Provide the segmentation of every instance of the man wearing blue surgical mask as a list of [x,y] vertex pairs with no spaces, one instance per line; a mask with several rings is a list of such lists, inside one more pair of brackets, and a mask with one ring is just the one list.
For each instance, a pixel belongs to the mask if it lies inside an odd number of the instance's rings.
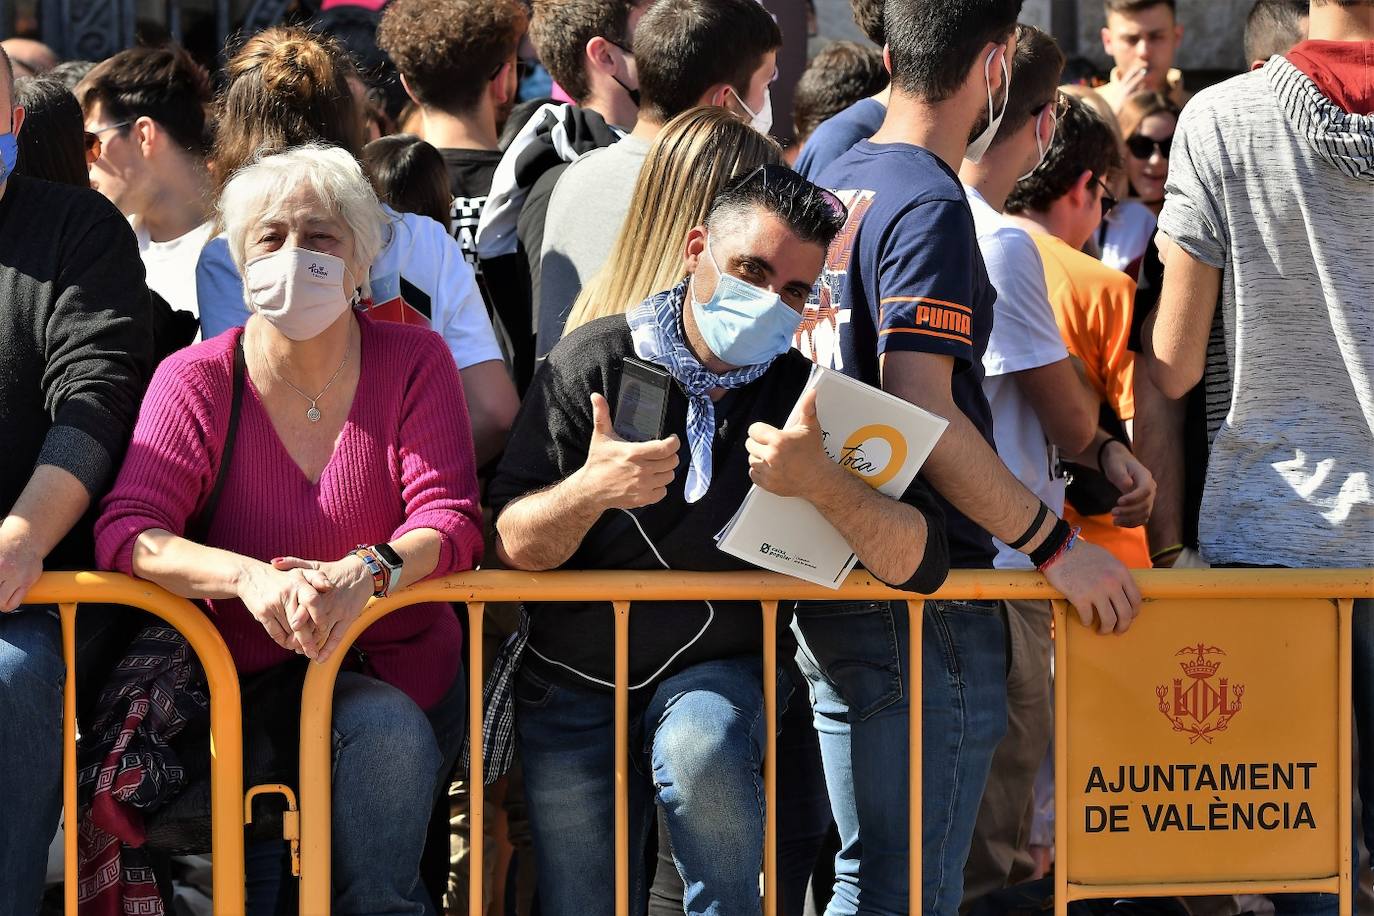
[[[869,573],[900,587],[929,592],[943,580],[947,563],[942,525],[924,485],[916,484],[899,500],[884,496],[827,460],[812,400],[803,399],[799,420],[787,422],[808,379],[810,364],[790,348],[809,290],[846,212],[838,200],[782,166],[764,166],[725,189],[684,241],[684,279],[629,312],[584,324],[559,343],[537,373],[489,493],[497,515],[498,551],[507,566],[522,569],[734,570],[752,568],[716,548],[714,537],[734,514],[752,483],[777,494],[807,499],[842,532]],[[630,790],[631,862],[640,863],[655,805],[662,811],[685,888],[686,913],[758,913],[763,840],[761,637],[757,602],[635,602],[630,639],[631,746],[639,749]],[[529,605],[523,633],[497,660],[496,709],[512,696],[537,854],[542,906],[554,916],[613,913],[613,843],[603,830],[567,842],[567,825],[608,823],[613,811],[613,649],[609,603]],[[631,898],[642,913],[645,875],[636,867]]]
[[[0,572],[0,770],[5,773],[0,804],[0,913],[32,914],[40,907],[48,844],[55,831],[61,805],[63,661],[61,631],[52,606],[25,604],[27,595],[44,569],[88,569],[94,566],[90,510],[97,505],[119,466],[152,365],[151,307],[133,231],[118,210],[95,191],[15,176],[16,136],[23,125],[23,111],[13,105],[13,74],[8,58],[0,50],[0,303],[0,349],[5,369],[0,375]],[[96,647],[122,616],[114,608],[84,612],[78,631],[78,668],[92,660],[85,650]]]

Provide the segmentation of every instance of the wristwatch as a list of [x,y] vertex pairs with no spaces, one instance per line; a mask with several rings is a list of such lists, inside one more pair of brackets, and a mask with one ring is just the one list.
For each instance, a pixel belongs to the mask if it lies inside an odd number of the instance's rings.
[[368,548],[378,560],[386,571],[386,594],[390,594],[396,587],[400,580],[403,566],[403,559],[388,543],[379,543]]

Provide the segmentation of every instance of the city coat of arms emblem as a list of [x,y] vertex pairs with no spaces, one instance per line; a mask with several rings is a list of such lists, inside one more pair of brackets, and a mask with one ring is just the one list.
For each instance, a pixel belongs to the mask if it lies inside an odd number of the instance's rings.
[[1184,659],[1178,663],[1185,677],[1175,677],[1170,685],[1158,685],[1155,690],[1160,712],[1170,721],[1173,731],[1188,735],[1190,745],[1202,740],[1210,745],[1218,733],[1226,731],[1232,719],[1241,711],[1245,685],[1231,682],[1229,676],[1218,676],[1222,658],[1227,654],[1220,648],[1199,643],[1179,650],[1175,655]]

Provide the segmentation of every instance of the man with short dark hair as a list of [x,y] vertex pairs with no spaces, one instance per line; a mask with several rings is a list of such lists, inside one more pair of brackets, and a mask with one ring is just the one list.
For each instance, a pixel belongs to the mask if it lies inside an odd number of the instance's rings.
[[[5,364],[0,376],[0,574],[0,770],[6,773],[0,800],[0,914],[36,914],[43,888],[48,843],[56,828],[62,797],[62,702],[65,673],[60,626],[53,607],[23,604],[42,570],[93,568],[92,512],[118,469],[153,362],[149,298],[132,231],[119,212],[95,191],[15,176],[15,136],[23,125],[23,109],[14,107],[9,59],[0,51],[0,284],[0,347]],[[91,626],[106,627],[114,613],[84,613],[78,641],[85,643]]]
[[770,84],[777,74],[776,56],[783,39],[775,21],[757,0],[656,0],[637,27],[634,47],[640,97],[640,115],[632,133],[610,147],[590,153],[568,167],[554,191],[546,217],[542,249],[537,354],[542,357],[555,345],[580,289],[605,262],[625,220],[637,178],[651,144],[668,120],[697,105],[716,105],[734,113],[766,134],[772,127]]
[[158,47],[136,47],[118,53],[94,67],[74,90],[83,110],[87,132],[99,138],[99,155],[90,165],[91,184],[121,210],[134,228],[147,273],[147,284],[174,309],[199,315],[195,273],[201,251],[212,236],[210,178],[205,164],[211,136],[206,114],[211,98],[209,75],[184,49],[169,45]]
[[[955,169],[966,158],[978,164],[1004,116],[1019,0],[886,0],[884,20],[892,81],[886,119],[873,139],[861,141],[822,172],[819,181],[848,201],[850,220],[831,251],[800,331],[799,346],[813,359],[919,405],[951,422],[921,472],[945,509],[953,568],[988,569],[995,555],[994,536],[1026,555],[1077,608],[1083,624],[1097,622],[1103,632],[1127,629],[1139,605],[1139,593],[1126,570],[1099,548],[1085,542],[1007,469],[994,451],[990,408],[982,388],[982,358],[992,328],[995,295],[977,245],[974,220]],[[842,842],[830,915],[906,913],[908,900],[907,784],[891,774],[906,772],[909,698],[897,674],[907,669],[908,615],[887,603],[864,602],[814,615],[798,608],[799,663],[810,682],[831,798]],[[1006,728],[1005,635],[998,602],[927,602],[923,618],[923,897],[928,913],[954,914],[963,896],[961,879],[991,757]],[[858,689],[840,675],[849,669],[893,672]]]
[[1181,107],[1187,100],[1181,72],[1173,67],[1174,57],[1183,36],[1183,27],[1177,20],[1176,0],[1105,0],[1106,23],[1101,31],[1104,50],[1114,63],[1108,83],[1096,89],[1118,114],[1126,100],[1136,92],[1150,90],[1159,92]]
[[519,345],[533,349],[541,294],[541,259],[546,214],[555,185],[570,162],[590,151],[613,144],[634,127],[638,114],[638,85],[631,48],[638,21],[655,0],[533,0],[529,36],[551,76],[573,98],[573,104],[548,103],[537,109],[510,141],[493,175],[490,194],[480,216],[475,238],[479,258],[486,260],[521,252],[527,264],[529,298],[520,311],[527,324],[509,328],[512,336],[528,334],[528,341]]
[[490,311],[500,322],[510,343],[513,374],[523,389],[533,371],[533,337],[530,333],[528,267],[517,251],[485,259],[477,257],[476,233],[502,154],[498,145],[498,127],[515,101],[518,84],[517,51],[528,24],[526,6],[518,0],[392,0],[383,12],[376,40],[397,67],[405,93],[419,108],[422,138],[438,149],[447,167],[452,199],[449,226],[474,270]]
[[[885,496],[825,457],[813,396],[804,398],[790,423],[812,366],[789,346],[829,242],[845,220],[840,202],[781,166],[768,166],[740,179],[714,201],[704,224],[684,239],[684,281],[623,315],[605,317],[579,328],[556,346],[537,375],[492,488],[500,556],[513,569],[751,569],[715,546],[715,536],[735,513],[752,483],[779,495],[807,499],[847,540],[871,575],[902,588],[929,592],[944,579],[947,564],[942,529],[925,486],[914,482],[900,501]],[[634,602],[630,635],[631,748],[638,748],[629,789],[633,912],[644,912],[643,848],[657,803],[667,824],[672,850],[686,888],[685,911],[693,915],[759,913],[764,815],[760,763],[766,742],[757,602]],[[541,905],[551,916],[599,916],[613,912],[614,856],[609,825],[614,809],[611,609],[604,601],[529,607],[527,644],[516,643],[497,668],[515,667],[516,722],[538,858]],[[667,375],[664,422],[640,433],[650,441],[623,441],[612,427],[612,405],[620,406],[626,370],[636,359]]]
[[[807,140],[796,163],[797,170],[806,177],[813,179],[828,165],[851,148],[859,141],[871,137],[881,126],[886,113],[890,88],[883,88],[872,95],[857,101],[820,124]],[[860,29],[878,48],[885,47],[886,39],[883,24],[883,0],[850,0],[852,17]]]
[[[1203,376],[1212,319],[1220,314],[1232,378],[1224,420],[1212,441],[1199,521],[1200,552],[1213,565],[1368,568],[1374,565],[1374,312],[1369,292],[1374,285],[1374,101],[1374,3],[1369,0],[1312,0],[1308,39],[1257,69],[1204,90],[1183,112],[1176,131],[1160,225],[1166,273],[1155,320],[1144,332],[1153,349],[1146,357],[1152,375],[1166,397],[1182,398]],[[1354,607],[1354,718],[1361,748],[1374,747],[1374,601],[1356,600]],[[1374,849],[1374,768],[1366,761],[1358,768],[1365,844]],[[1336,897],[1320,900],[1275,896],[1276,912],[1336,912]]]
[[1260,69],[1272,56],[1283,54],[1307,37],[1309,14],[1309,0],[1257,0],[1246,19],[1244,38],[1244,53],[1250,69]]

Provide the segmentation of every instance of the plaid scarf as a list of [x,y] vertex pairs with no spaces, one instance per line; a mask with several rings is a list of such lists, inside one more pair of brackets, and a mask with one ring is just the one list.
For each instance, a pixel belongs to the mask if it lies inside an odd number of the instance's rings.
[[737,369],[718,375],[703,367],[687,345],[682,328],[682,319],[690,280],[684,280],[672,289],[652,296],[630,311],[627,316],[636,353],[641,358],[663,367],[679,384],[688,398],[687,435],[691,459],[685,486],[685,501],[692,504],[704,496],[709,488],[712,474],[712,446],[715,434],[715,405],[708,393],[717,388],[733,389],[752,383],[766,372],[772,362]]
[[146,626],[132,643],[100,693],[98,720],[79,737],[78,888],[79,909],[83,916],[111,916],[134,913],[161,916],[165,911],[145,844],[144,818],[172,800],[186,785],[186,770],[170,742],[190,723],[207,715],[209,706],[203,669],[182,635],[167,625]]

